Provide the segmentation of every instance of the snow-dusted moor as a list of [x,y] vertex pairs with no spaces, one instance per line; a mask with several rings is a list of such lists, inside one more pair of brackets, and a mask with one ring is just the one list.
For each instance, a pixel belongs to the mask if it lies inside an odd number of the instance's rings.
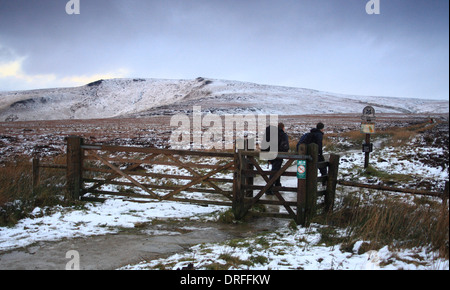
[[250,113],[289,115],[359,113],[367,105],[373,105],[378,113],[402,113],[406,114],[425,113],[448,113],[450,104],[446,101],[437,101],[422,99],[390,98],[375,96],[361,96],[337,94],[309,89],[263,85],[259,84],[234,81],[199,78],[192,80],[129,79],[100,80],[81,87],[38,90],[0,93],[0,121],[12,120],[17,121],[38,120],[91,119],[121,117],[142,117],[180,112],[189,113],[194,105],[202,107],[210,112],[219,114]]
[[[72,250],[80,254],[80,269],[156,270],[192,268],[196,270],[295,270],[328,269],[343,270],[449,270],[448,196],[443,195],[449,180],[449,102],[387,97],[342,95],[308,89],[272,86],[199,77],[191,80],[125,79],[100,80],[81,87],[0,93],[0,269],[65,269],[69,260],[65,254]],[[308,226],[300,226],[291,220],[274,217],[260,217],[250,212],[243,220],[235,220],[229,206],[219,204],[228,200],[224,197],[213,197],[200,183],[187,192],[180,193],[182,198],[200,200],[214,198],[218,205],[133,198],[133,194],[147,194],[142,188],[129,186],[129,180],[123,175],[97,188],[104,194],[87,196],[105,199],[101,201],[72,201],[67,196],[65,170],[41,168],[39,189],[33,189],[31,158],[39,158],[41,163],[65,166],[66,159],[66,136],[82,136],[86,143],[148,148],[171,149],[170,136],[177,126],[171,126],[171,117],[177,114],[192,116],[194,106],[200,106],[202,115],[215,114],[220,116],[241,114],[276,115],[285,125],[291,152],[295,151],[298,140],[319,122],[325,123],[323,149],[326,161],[331,154],[340,154],[338,180],[435,194],[429,195],[354,187],[338,183],[333,213],[326,215],[319,208],[316,216]],[[170,180],[157,177],[162,174],[190,176],[190,169],[180,169],[172,165],[146,165],[137,168],[141,174],[135,181],[154,184],[162,189],[153,189],[158,194],[165,194],[164,186],[189,184],[189,179]],[[365,136],[361,131],[361,113],[366,106],[372,106],[377,111],[376,132],[371,136],[374,147],[368,168],[364,168],[364,154],[361,149]],[[224,164],[225,160],[219,157],[185,157],[182,162],[204,165],[201,174],[209,173],[208,166]],[[286,213],[284,206],[264,205],[254,210],[267,213]],[[283,187],[297,187],[297,176],[281,176]],[[139,154],[117,153],[112,158],[134,160],[145,157]],[[233,179],[233,169],[212,175],[217,179]],[[260,176],[253,181],[256,186],[265,186],[265,180]],[[293,193],[281,192],[287,201],[295,200]],[[129,193],[130,197],[107,195],[117,191]],[[263,170],[270,170],[267,161],[259,160]],[[233,192],[230,184],[221,190]],[[293,166],[287,170],[296,173],[297,167]],[[264,199],[270,200],[276,197],[266,195]]]

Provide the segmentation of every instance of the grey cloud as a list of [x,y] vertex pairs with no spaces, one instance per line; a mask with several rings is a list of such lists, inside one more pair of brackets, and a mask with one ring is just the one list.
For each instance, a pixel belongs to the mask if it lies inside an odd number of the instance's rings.
[[285,0],[281,1],[251,0],[81,0],[81,15],[69,16],[64,12],[65,0],[0,0],[0,48],[0,57],[6,58],[5,47],[18,56],[27,56],[24,69],[31,74],[86,75],[127,67],[137,77],[167,77],[171,78],[205,76],[303,87],[347,93],[421,97],[433,90],[433,97],[448,97],[448,0],[381,0],[381,15],[370,16],[365,13],[366,0]]

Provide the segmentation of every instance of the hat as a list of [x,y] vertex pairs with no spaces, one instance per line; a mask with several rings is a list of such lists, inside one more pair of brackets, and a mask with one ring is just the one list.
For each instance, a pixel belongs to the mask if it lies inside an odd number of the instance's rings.
[[316,128],[320,130],[324,128],[324,124],[320,122],[319,122],[316,127]]

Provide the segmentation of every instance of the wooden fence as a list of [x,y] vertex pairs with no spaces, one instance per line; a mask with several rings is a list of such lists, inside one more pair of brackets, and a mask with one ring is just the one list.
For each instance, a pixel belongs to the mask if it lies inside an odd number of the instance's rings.
[[[337,180],[340,156],[331,154],[329,162],[317,162],[317,144],[301,145],[298,153],[280,153],[278,157],[287,160],[279,172],[263,170],[258,152],[246,149],[229,152],[195,151],[85,144],[81,137],[71,136],[67,138],[67,165],[42,164],[38,159],[33,159],[33,187],[38,187],[40,176],[39,168],[53,168],[66,170],[67,187],[70,197],[76,200],[101,201],[112,197],[128,199],[139,202],[152,200],[161,201],[166,200],[208,205],[219,205],[232,207],[235,218],[241,219],[257,204],[281,207],[285,212],[252,212],[255,214],[291,218],[301,225],[308,225],[318,208],[317,199],[323,195],[323,208],[325,213],[331,212],[334,206],[336,185],[351,186],[440,197],[447,203],[448,196],[448,181],[444,192],[429,192],[355,183]],[[297,160],[307,160],[306,179],[297,179],[297,172],[289,170]],[[277,187],[273,185],[279,176],[296,179],[296,186],[286,187]],[[172,168],[172,172],[157,172],[150,170],[157,166],[164,168]],[[328,175],[318,177],[317,172],[320,167],[327,167]],[[274,198],[268,200],[266,193],[270,188],[274,193]],[[290,193],[295,199],[286,200],[285,195]],[[318,190],[318,184],[324,184],[326,189]]]
[[445,183],[445,187],[443,192],[434,192],[422,190],[413,189],[405,188],[400,188],[388,186],[379,185],[371,184],[365,184],[354,182],[339,180],[338,183],[339,185],[346,186],[371,189],[386,191],[391,192],[407,193],[410,194],[420,195],[443,198],[442,199],[445,204],[449,198],[449,183],[447,180]]
[[[150,199],[160,201],[169,200],[204,204],[231,205],[233,178],[213,177],[221,172],[223,176],[232,173],[234,169],[234,154],[223,152],[207,152],[134,147],[111,146],[105,145],[92,145],[84,144],[82,139],[78,137],[68,137],[67,160],[67,183],[69,191],[73,193],[73,198],[88,200],[103,200],[95,197],[100,195],[107,196],[118,196],[140,200]],[[182,192],[197,192],[221,195],[223,198],[206,200],[193,198],[179,197]],[[173,173],[155,172],[149,172],[144,167],[150,168],[160,165],[177,169]],[[207,157],[216,159],[216,164],[204,164],[192,159],[196,157],[201,158]],[[126,190],[116,191],[100,189],[104,185],[112,185]],[[224,188],[223,184],[229,184],[228,188]],[[175,174],[181,171],[188,174]]]
[[[339,162],[339,155],[332,155],[329,162],[317,162],[317,145],[301,146],[299,153],[280,153],[279,157],[288,161],[279,172],[264,171],[260,164],[259,153],[245,149],[232,152],[218,152],[179,150],[101,145],[97,144],[84,144],[82,137],[70,136],[67,140],[67,165],[41,164],[37,158],[33,162],[33,186],[39,185],[39,167],[66,169],[67,189],[71,197],[76,200],[101,201],[111,197],[131,199],[140,202],[151,200],[162,201],[166,200],[202,204],[231,206],[237,219],[241,219],[257,204],[280,206],[286,209],[286,213],[258,213],[272,216],[292,218],[299,224],[307,225],[315,212],[319,196],[325,195],[325,210],[330,212],[333,208]],[[296,178],[296,172],[288,171],[296,160],[307,160],[307,179],[298,179],[296,187],[272,187],[275,180],[281,176]],[[317,168],[328,166],[329,176],[317,177]],[[270,200],[262,198],[270,187],[278,200]],[[286,201],[281,192],[294,192],[297,199]],[[154,166],[174,169],[169,173],[151,171]],[[317,182],[327,183],[326,190],[317,191]],[[262,185],[252,182],[258,178],[262,181]],[[193,197],[182,193],[194,193]]]

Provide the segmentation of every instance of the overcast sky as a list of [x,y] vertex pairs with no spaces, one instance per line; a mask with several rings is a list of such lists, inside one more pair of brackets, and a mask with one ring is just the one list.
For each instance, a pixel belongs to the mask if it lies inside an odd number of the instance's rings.
[[367,0],[129,0],[80,0],[80,15],[67,15],[66,9],[67,0],[0,0],[0,91],[56,87],[79,86],[101,78],[127,77],[189,79],[200,77],[245,81],[266,84],[307,88],[346,94],[443,99],[449,98],[449,0],[380,0],[380,14],[366,14]]

